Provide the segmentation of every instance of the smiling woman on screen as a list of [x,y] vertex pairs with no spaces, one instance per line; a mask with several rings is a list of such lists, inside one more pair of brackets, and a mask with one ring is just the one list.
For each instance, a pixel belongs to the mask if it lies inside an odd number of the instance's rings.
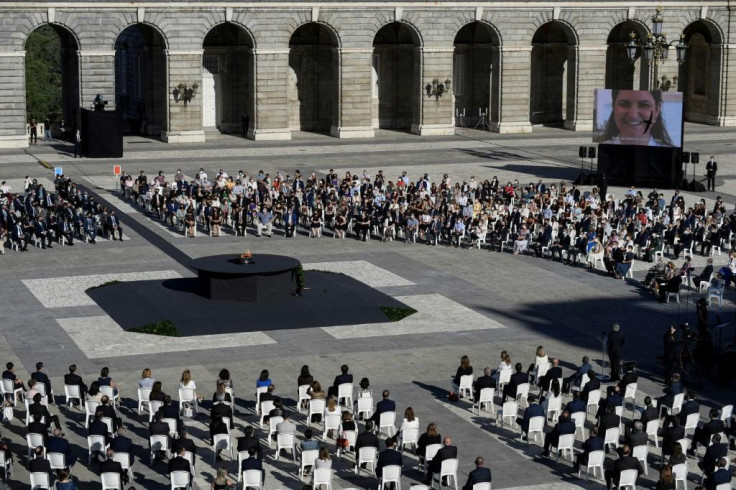
[[612,90],[612,113],[601,133],[595,140],[601,143],[612,144],[669,147],[674,146],[666,128],[662,112],[662,101],[661,92],[654,92],[634,90]]

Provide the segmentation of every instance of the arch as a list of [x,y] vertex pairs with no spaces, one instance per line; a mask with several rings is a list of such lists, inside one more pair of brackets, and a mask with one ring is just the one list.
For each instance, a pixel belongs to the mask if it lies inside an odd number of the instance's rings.
[[[475,127],[480,119],[479,112],[487,113],[487,121],[498,121],[500,108],[499,99],[499,88],[500,58],[499,51],[501,40],[498,30],[490,23],[479,21],[474,21],[466,24],[458,30],[454,39],[453,74],[453,93],[455,97],[455,113],[459,116],[455,122]],[[487,129],[491,128],[490,124]]]
[[375,34],[373,42],[372,77],[372,116],[374,128],[407,130],[418,124],[421,107],[421,67],[422,59],[420,51],[422,40],[420,33],[414,26],[406,22],[392,22],[383,25]]
[[216,127],[222,133],[239,133],[245,138],[250,121],[254,121],[254,80],[255,76],[253,51],[255,38],[243,25],[230,22],[223,22],[214,25],[208,30],[202,42],[203,53],[202,62],[202,81],[200,90],[202,105],[203,128]]
[[649,33],[647,26],[637,20],[626,20],[615,25],[610,31],[607,39],[605,88],[630,90],[635,89],[647,89],[649,85],[649,66],[639,47],[634,63],[630,61],[627,54],[627,45],[631,39],[629,34],[634,33],[639,40],[646,40]]
[[157,25],[147,21],[141,22],[133,22],[123,26],[122,27],[115,38],[113,46],[117,46],[119,42],[121,37],[126,31],[132,27],[142,28],[147,30],[147,32],[154,32],[160,36],[160,39],[163,40],[163,49],[168,49],[169,43],[168,37],[165,32],[161,27]]
[[316,25],[324,29],[321,33],[322,36],[327,35],[329,38],[329,42],[335,47],[341,47],[342,43],[337,29],[329,23],[320,20],[316,21],[305,22],[296,26],[293,31],[289,34],[290,44],[292,43],[295,34],[304,29],[314,29]]
[[553,20],[540,25],[532,37],[531,70],[530,123],[559,126],[568,121],[574,120],[577,75],[576,70],[576,62],[578,37],[573,27],[565,21]]
[[679,67],[678,80],[679,90],[683,92],[684,104],[684,116],[686,121],[714,124],[718,124],[720,102],[721,98],[722,46],[722,36],[720,30],[716,24],[706,19],[700,19],[689,24],[684,28],[685,41],[688,45],[684,63]]
[[[79,39],[74,31],[66,26],[58,23],[44,23],[36,26],[29,32],[24,42],[26,71],[26,116],[35,118],[40,122],[44,122],[48,119],[53,130],[52,137],[64,137],[60,129],[73,130],[78,127],[80,103],[80,68],[78,54],[80,47]],[[42,42],[43,53],[35,52],[33,39],[36,35],[46,36]],[[59,70],[58,78],[52,73],[45,77],[36,71],[49,68],[49,63],[53,65],[52,71]],[[55,50],[58,46],[58,52],[51,58],[47,58],[49,48]],[[45,91],[49,97],[39,98],[30,95]],[[59,43],[45,35],[53,32]],[[41,62],[41,67],[35,64]],[[50,82],[55,86],[49,87]]]
[[149,23],[135,23],[129,25],[118,34],[115,43],[115,87],[116,107],[121,111],[123,120],[123,132],[130,134],[139,134],[159,136],[167,130],[168,112],[168,93],[166,84],[161,81],[166,80],[168,71],[165,51],[168,45],[166,37],[158,27]]
[[338,55],[339,39],[335,31],[325,23],[317,22],[310,22],[300,25],[292,34],[289,41],[289,80],[288,91],[289,113],[289,125],[292,130],[328,132],[332,127],[338,125],[339,67],[340,60]]

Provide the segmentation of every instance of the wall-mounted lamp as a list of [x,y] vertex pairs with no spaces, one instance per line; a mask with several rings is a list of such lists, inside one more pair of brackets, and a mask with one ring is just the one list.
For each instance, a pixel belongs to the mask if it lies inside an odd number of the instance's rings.
[[431,84],[427,84],[425,88],[428,97],[434,96],[437,100],[446,92],[450,93],[451,79],[446,79],[443,84],[436,77]]
[[176,102],[183,101],[185,106],[192,101],[198,92],[199,86],[196,82],[190,87],[182,82],[178,86],[173,89],[172,93]]

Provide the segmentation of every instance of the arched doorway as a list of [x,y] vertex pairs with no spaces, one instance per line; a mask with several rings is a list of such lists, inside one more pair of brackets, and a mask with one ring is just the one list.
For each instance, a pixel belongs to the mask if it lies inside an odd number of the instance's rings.
[[573,31],[564,23],[557,21],[550,21],[539,27],[532,38],[531,69],[530,123],[539,124],[557,126],[562,126],[567,118],[573,119],[574,115],[576,76],[575,68],[576,48],[576,39]]
[[477,21],[465,25],[457,34],[454,41],[453,76],[453,84],[452,89],[455,96],[455,114],[462,117],[465,124],[475,126],[479,119],[479,112],[485,113],[488,122],[493,121],[498,121],[499,101],[499,53],[500,39],[496,31],[488,24]]
[[627,54],[627,45],[631,39],[629,34],[634,33],[637,39],[647,39],[647,31],[640,23],[629,20],[616,25],[610,32],[607,40],[605,88],[625,90],[646,90],[649,86],[649,68],[641,49],[638,47],[635,62],[630,61]]
[[167,113],[168,97],[166,81],[167,77],[166,44],[164,38],[156,29],[144,24],[134,24],[123,30],[118,37],[115,44],[115,86],[116,108],[122,112],[123,130],[126,134],[137,134],[150,135],[158,137],[167,130]]
[[216,26],[210,30],[203,42],[202,82],[200,90],[202,103],[203,129],[216,128],[223,133],[242,133],[244,115],[250,124],[253,120],[253,46],[252,36],[243,28],[231,23],[224,23]]
[[684,115],[686,121],[713,124],[719,124],[719,108],[721,101],[721,61],[722,39],[719,31],[710,22],[699,20],[688,25],[684,30],[685,40],[689,47],[686,52],[685,61],[679,68],[678,81],[679,90],[683,92],[684,102]]
[[[26,55],[25,59],[26,85],[26,120],[33,118],[40,124],[48,118],[51,122],[52,138],[62,138],[70,136],[78,125],[79,109],[79,75],[78,42],[72,33],[65,28],[56,24],[44,24],[30,33],[25,45]],[[38,137],[43,138],[44,134],[39,131]],[[61,134],[62,125],[66,134]]]
[[325,25],[314,21],[301,26],[292,34],[289,44],[289,80],[288,91],[289,113],[289,123],[291,131],[329,131],[332,125],[337,125],[338,96],[339,84],[339,58],[337,54],[338,41],[334,32]]
[[420,86],[421,58],[418,48],[422,45],[417,32],[407,24],[400,22],[393,22],[382,27],[374,38],[372,102],[373,100],[373,127],[378,128],[407,130],[419,121],[421,91]]

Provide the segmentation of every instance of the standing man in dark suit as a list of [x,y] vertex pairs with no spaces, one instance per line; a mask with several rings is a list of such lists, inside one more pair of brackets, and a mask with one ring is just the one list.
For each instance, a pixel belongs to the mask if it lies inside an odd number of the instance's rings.
[[607,344],[609,359],[611,366],[611,381],[618,381],[620,378],[619,371],[620,373],[621,364],[622,349],[625,342],[624,336],[620,329],[620,325],[615,322],[612,326],[607,339]]
[[709,160],[706,164],[707,188],[707,190],[715,190],[715,178],[717,173],[718,167],[717,163],[712,155],[711,155]]
[[64,375],[64,381],[66,385],[75,385],[80,387],[81,400],[85,400],[87,388],[80,376],[75,373],[77,368],[76,364],[69,365],[69,374]]
[[598,436],[598,428],[592,427],[589,433],[589,437],[582,445],[583,452],[578,455],[573,467],[573,471],[579,471],[581,465],[587,468],[590,453],[594,451],[604,450],[604,439]]
[[664,380],[668,383],[675,371],[675,367],[677,363],[678,356],[677,355],[678,351],[677,347],[680,343],[678,338],[676,325],[670,325],[663,336],[663,340],[665,371]]
[[395,412],[396,409],[395,402],[389,399],[390,393],[388,390],[383,390],[382,395],[382,400],[376,404],[376,409],[374,413],[370,419],[375,423],[379,423],[381,413],[388,412]]
[[331,395],[336,398],[338,394],[338,385],[346,383],[353,383],[353,375],[348,373],[349,369],[348,365],[341,365],[341,374],[335,377],[333,384],[328,390],[328,399]]
[[457,458],[457,447],[452,445],[452,441],[450,437],[445,437],[443,441],[443,446],[438,451],[428,466],[427,484],[430,484],[434,473],[440,473],[443,460],[444,461],[450,459]]
[[622,456],[614,462],[612,469],[606,470],[604,474],[607,487],[609,490],[613,484],[618,485],[621,473],[625,470],[632,469],[636,469],[640,475],[643,471],[643,469],[639,460],[635,457],[631,455],[631,447],[625,444],[622,449]]
[[553,429],[553,430],[545,435],[543,456],[549,457],[549,451],[551,446],[558,446],[560,435],[575,434],[575,422],[571,420],[569,412],[563,411],[558,422]]
[[515,368],[515,373],[511,375],[510,380],[504,387],[502,399],[502,403],[506,401],[506,397],[509,396],[515,398],[517,394],[517,389],[519,385],[529,382],[529,376],[527,372],[523,372],[523,367],[521,363],[516,363]]
[[394,437],[390,437],[385,440],[386,449],[379,454],[376,469],[376,474],[380,479],[382,476],[383,467],[395,465],[401,467],[403,466],[402,452],[395,450],[396,439]]
[[490,367],[486,367],[484,370],[484,374],[475,380],[474,385],[474,400],[479,400],[481,390],[485,388],[496,388],[496,380],[492,376],[492,371]]
[[476,468],[469,473],[467,481],[462,490],[473,490],[473,486],[478,483],[486,483],[484,482],[492,483],[492,474],[490,469],[484,467],[484,460],[482,457],[478,456],[475,461]]

